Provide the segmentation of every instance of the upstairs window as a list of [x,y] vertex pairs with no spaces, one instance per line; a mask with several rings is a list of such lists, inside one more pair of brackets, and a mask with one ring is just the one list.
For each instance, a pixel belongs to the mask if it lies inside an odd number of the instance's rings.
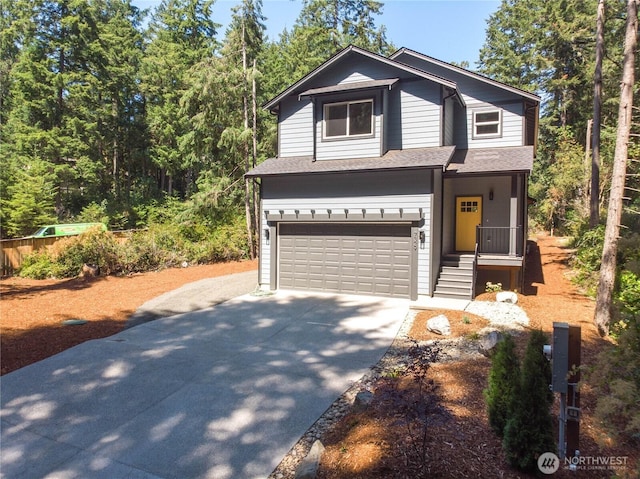
[[501,110],[497,109],[495,110],[481,110],[473,112],[473,137],[476,138],[499,137],[502,135],[502,114]]
[[324,105],[324,138],[329,139],[373,135],[373,100],[333,103]]

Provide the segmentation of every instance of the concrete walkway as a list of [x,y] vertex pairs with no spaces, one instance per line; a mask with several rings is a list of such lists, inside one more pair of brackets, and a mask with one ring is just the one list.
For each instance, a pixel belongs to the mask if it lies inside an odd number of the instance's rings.
[[240,273],[204,279],[190,283],[161,295],[143,304],[136,311],[128,320],[127,327],[131,327],[163,317],[204,309],[211,307],[231,299],[254,291],[258,286],[258,270],[254,270]]
[[390,345],[408,311],[409,300],[286,292],[271,296],[244,295],[208,309],[160,319],[134,327],[108,338],[86,342],[52,357],[1,377],[1,478],[109,479],[128,478],[224,479],[265,478],[314,421],[352,383],[376,363]]

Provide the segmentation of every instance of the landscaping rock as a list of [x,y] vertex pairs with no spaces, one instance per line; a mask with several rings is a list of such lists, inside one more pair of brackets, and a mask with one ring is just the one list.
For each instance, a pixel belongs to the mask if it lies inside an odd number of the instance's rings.
[[518,300],[517,294],[515,292],[507,291],[501,291],[503,292],[498,292],[496,296],[496,301],[498,302],[502,302],[507,303],[516,304]]
[[353,408],[354,412],[360,412],[365,410],[370,405],[373,400],[374,394],[369,391],[365,390],[357,393],[353,404]]
[[447,336],[451,334],[450,323],[448,319],[445,315],[438,315],[428,320],[426,325],[428,330],[437,334]]
[[99,266],[91,264],[87,264],[85,263],[82,267],[80,275],[80,277],[86,278],[87,277],[96,277],[100,275],[100,270]]
[[491,357],[495,351],[497,345],[503,338],[503,334],[498,331],[491,331],[480,339],[478,347],[478,351],[482,354],[487,357]]
[[316,440],[313,444],[307,456],[302,460],[297,468],[296,467],[295,479],[315,479],[321,458],[325,448],[320,440]]

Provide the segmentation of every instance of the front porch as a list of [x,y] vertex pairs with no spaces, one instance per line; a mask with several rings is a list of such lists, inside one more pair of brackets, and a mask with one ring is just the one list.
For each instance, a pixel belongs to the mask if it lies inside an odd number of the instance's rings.
[[523,226],[509,227],[485,227],[477,225],[476,230],[476,238],[475,251],[471,253],[462,253],[456,252],[443,255],[439,274],[434,290],[434,297],[468,300],[485,291],[488,282],[495,284],[500,283],[503,290],[521,291],[522,287],[523,269],[525,253]]
[[526,252],[527,222],[527,174],[518,172],[462,176],[445,175],[443,187],[443,231],[439,270],[433,296],[452,297],[442,285],[450,285],[452,278],[462,276],[466,271],[452,271],[452,266],[458,263],[459,269],[472,270],[472,278],[464,278],[468,286],[464,292],[465,298],[470,299],[485,291],[487,283],[501,283],[502,289],[517,291],[522,290],[522,274]]

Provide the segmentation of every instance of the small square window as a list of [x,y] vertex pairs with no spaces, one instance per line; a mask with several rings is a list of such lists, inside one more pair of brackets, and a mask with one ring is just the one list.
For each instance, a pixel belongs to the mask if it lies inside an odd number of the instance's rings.
[[473,138],[500,137],[502,133],[502,110],[479,110],[473,112]]

